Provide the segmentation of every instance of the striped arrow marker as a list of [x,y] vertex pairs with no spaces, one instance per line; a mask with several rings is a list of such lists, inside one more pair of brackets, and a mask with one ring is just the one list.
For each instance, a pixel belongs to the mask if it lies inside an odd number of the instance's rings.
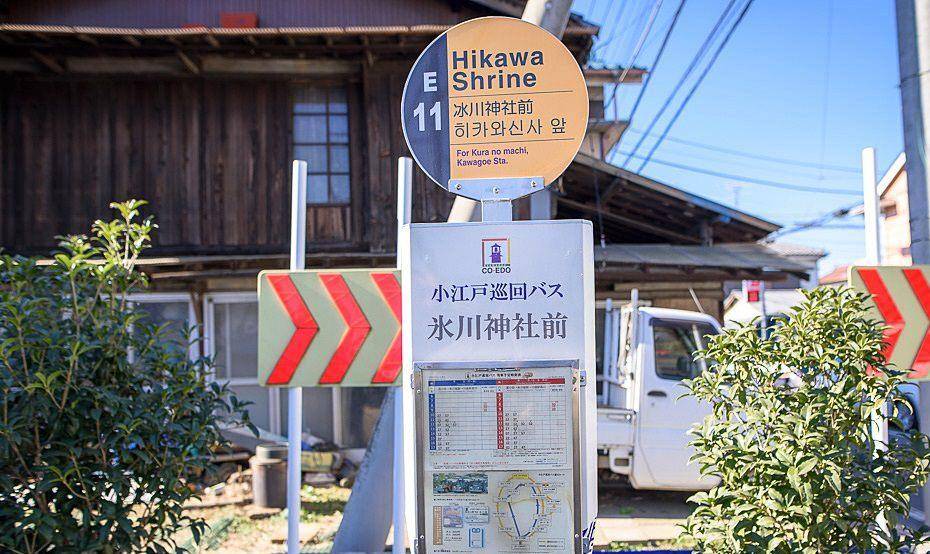
[[324,274],[319,277],[336,305],[347,327],[344,335],[319,381],[322,384],[337,384],[341,382],[345,374],[372,328],[355,301],[352,294],[341,275],[337,274]]
[[886,345],[883,352],[888,363],[903,369],[909,369],[908,378],[922,381],[930,376],[930,286],[926,277],[930,266],[897,267],[893,266],[853,267],[850,271],[850,285],[870,293],[879,317],[887,326],[885,333]]
[[885,338],[886,344],[883,352],[886,360],[890,360],[904,327],[904,321],[893,299],[877,269],[862,269],[858,272],[867,289],[872,295],[877,308],[888,327],[885,331]]
[[374,273],[372,278],[383,298],[390,308],[398,324],[398,328],[393,340],[373,379],[373,383],[393,383],[401,370],[402,362],[402,352],[401,331],[402,313],[401,288],[395,276],[390,273]]
[[[918,269],[910,268],[903,270],[905,277],[908,281],[925,315],[930,319],[930,288],[922,271]],[[928,328],[924,333],[914,361],[911,368],[910,378],[926,378],[930,369],[930,333]]]
[[271,275],[268,279],[275,292],[287,311],[296,328],[287,346],[275,365],[267,381],[271,385],[281,385],[289,382],[300,361],[312,342],[319,329],[312,315],[309,311],[289,275]]
[[259,382],[264,385],[315,386],[324,385],[352,386],[395,385],[402,368],[401,311],[401,292],[398,273],[384,270],[345,270],[335,271],[262,272],[259,279]]

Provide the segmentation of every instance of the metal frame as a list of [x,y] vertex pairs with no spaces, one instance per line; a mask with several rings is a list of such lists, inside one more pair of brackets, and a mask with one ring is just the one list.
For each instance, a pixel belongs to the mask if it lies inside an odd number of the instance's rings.
[[537,192],[545,188],[545,183],[542,177],[493,178],[449,179],[447,190],[457,195],[480,201],[491,200],[501,201],[512,200]]
[[482,221],[489,222],[513,221],[512,206],[512,200],[526,196],[547,188],[543,177],[516,177],[514,178],[492,178],[450,179],[446,188],[454,194],[481,202]]
[[415,457],[417,481],[420,485],[416,489],[417,517],[417,525],[414,552],[418,554],[425,553],[427,548],[425,532],[426,528],[425,499],[425,474],[423,446],[422,438],[425,432],[425,426],[422,375],[422,370],[449,370],[462,371],[467,370],[504,371],[533,368],[568,368],[572,376],[572,469],[572,510],[574,530],[572,536],[574,544],[573,552],[580,554],[586,553],[583,535],[585,530],[582,523],[581,454],[580,436],[582,387],[587,386],[585,372],[579,370],[580,360],[576,359],[560,360],[490,361],[462,362],[414,362],[410,385],[414,391],[415,404],[414,409],[416,425]]

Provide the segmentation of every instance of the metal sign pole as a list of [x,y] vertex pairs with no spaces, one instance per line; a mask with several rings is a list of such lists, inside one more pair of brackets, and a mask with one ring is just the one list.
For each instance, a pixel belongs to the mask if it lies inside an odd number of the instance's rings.
[[[288,387],[288,452],[287,503],[288,515],[287,550],[288,554],[298,554],[300,549],[299,526],[301,474],[301,434],[302,412],[302,387]],[[308,169],[307,162],[295,160],[292,165],[291,245],[290,252],[290,270],[295,271],[305,269],[306,215],[307,173]]]
[[[405,497],[403,421],[403,394],[399,391],[394,397],[394,441],[393,464],[393,541],[392,550],[393,554],[402,554],[406,552]],[[408,157],[401,157],[398,162],[397,231],[397,249],[399,254],[399,249],[402,239],[402,232],[403,226],[411,222],[413,160]],[[398,254],[397,261],[397,268],[401,269],[401,260]]]

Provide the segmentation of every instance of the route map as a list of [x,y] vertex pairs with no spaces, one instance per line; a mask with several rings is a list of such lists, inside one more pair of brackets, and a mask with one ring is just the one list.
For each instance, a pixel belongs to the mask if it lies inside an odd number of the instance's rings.
[[559,487],[550,483],[537,481],[528,474],[514,474],[501,484],[496,500],[496,513],[501,531],[517,541],[525,541],[539,532],[548,528],[551,516],[560,509],[561,502],[558,498]]

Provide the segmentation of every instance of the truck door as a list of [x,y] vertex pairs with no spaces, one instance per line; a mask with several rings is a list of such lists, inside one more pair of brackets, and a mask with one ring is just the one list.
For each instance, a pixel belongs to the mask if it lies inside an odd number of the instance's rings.
[[693,358],[693,352],[705,346],[704,336],[717,333],[716,327],[705,321],[687,321],[652,318],[642,330],[643,349],[642,378],[639,389],[639,410],[637,417],[636,444],[631,482],[638,488],[696,490],[713,486],[714,480],[701,478],[697,464],[688,463],[693,451],[688,445],[690,437],[687,432],[693,424],[703,419],[710,411],[710,406],[691,397],[680,397],[687,391],[681,384],[682,380],[696,376],[704,368],[704,362]]

